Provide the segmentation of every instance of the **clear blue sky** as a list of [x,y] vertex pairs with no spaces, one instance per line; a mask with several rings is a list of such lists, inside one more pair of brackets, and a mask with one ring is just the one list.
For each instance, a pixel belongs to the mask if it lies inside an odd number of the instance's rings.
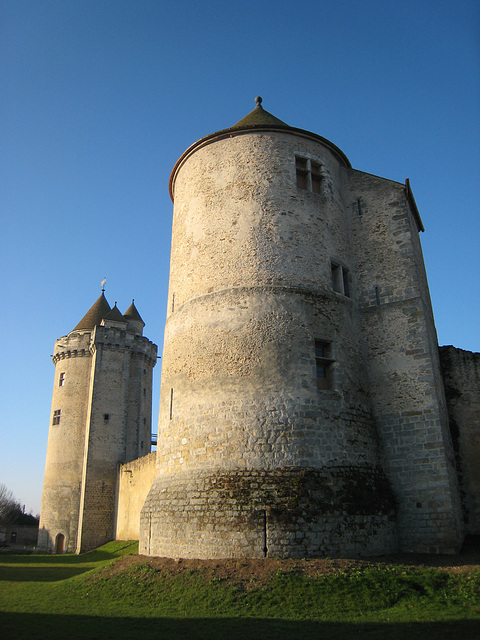
[[[0,479],[30,511],[39,512],[44,468],[54,370],[50,357],[55,339],[71,331],[100,293],[100,281],[107,275],[106,297],[124,312],[133,298],[146,324],[145,334],[161,348],[165,320],[172,209],[167,181],[175,161],[190,144],[211,132],[231,126],[254,108],[254,96],[262,95],[264,108],[289,124],[318,133],[341,147],[355,168],[401,182],[408,176],[427,232],[421,235],[440,343],[478,351],[479,281],[480,88],[479,5],[475,0],[389,0],[243,1],[53,0],[4,0],[0,7],[1,156],[0,161],[2,346],[1,350]],[[160,371],[156,369],[154,411],[157,416]]]

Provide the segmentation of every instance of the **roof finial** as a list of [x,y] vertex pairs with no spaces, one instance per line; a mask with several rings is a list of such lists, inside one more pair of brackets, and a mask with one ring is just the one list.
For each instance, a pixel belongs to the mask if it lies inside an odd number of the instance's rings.
[[101,287],[102,287],[101,291],[103,292],[105,291],[106,277],[107,276],[105,276],[101,283]]
[[258,96],[255,99],[256,105],[256,109],[263,109],[263,107],[261,105],[262,101],[262,97]]

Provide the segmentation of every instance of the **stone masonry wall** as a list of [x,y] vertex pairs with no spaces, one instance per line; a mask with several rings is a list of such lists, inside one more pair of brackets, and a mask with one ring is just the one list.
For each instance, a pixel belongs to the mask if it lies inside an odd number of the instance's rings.
[[353,218],[359,303],[362,309],[364,335],[367,341],[367,359],[370,391],[376,423],[382,440],[383,466],[398,499],[398,533],[401,551],[453,552],[459,549],[462,539],[458,493],[452,447],[448,429],[437,353],[433,346],[437,341],[416,224],[406,202],[404,186],[351,170],[350,178]]
[[470,352],[450,346],[444,346],[439,349],[450,421],[450,426],[457,459],[458,470],[461,482],[462,499],[466,534],[480,535],[480,468],[479,464],[480,454],[480,354]]
[[140,513],[148,493],[153,483],[155,476],[156,453],[152,452],[143,457],[124,464],[119,465],[118,474],[116,519],[116,532],[115,539],[120,540],[139,540]]
[[[126,420],[128,425],[126,436],[126,449],[125,460],[132,460],[143,456],[150,452],[151,444],[152,398],[153,367],[156,363],[156,351],[151,348],[152,344],[144,338],[136,337],[130,356],[127,410]],[[148,351],[141,349],[142,343],[149,347]]]
[[151,497],[148,510],[142,510],[142,533],[139,552],[155,556],[160,548],[164,555],[172,557],[215,558],[238,557],[307,557],[372,555],[394,552],[396,548],[393,495],[381,470],[343,466],[318,469],[297,467],[224,471],[210,474],[200,473],[183,474],[175,483],[159,481],[155,495]]
[[[330,259],[334,257],[348,260],[348,226],[344,220],[340,186],[340,170],[337,160],[328,149],[317,142],[288,134],[262,132],[221,140],[201,148],[186,159],[177,172],[174,185],[175,201],[172,234],[168,314],[194,297],[233,287],[265,285],[298,286],[316,290],[331,287]],[[312,193],[296,188],[295,155],[314,159],[322,165],[323,176],[321,193]]]
[[[355,319],[350,302],[331,293],[318,296],[267,287],[258,289],[235,290],[197,299],[176,312],[175,324],[168,321],[163,361],[158,447],[159,474],[169,474],[191,468],[252,466],[350,464],[376,465],[378,459],[376,436],[366,397],[363,355],[357,349]],[[332,384],[330,389],[317,389],[314,337],[330,339],[332,343]]]

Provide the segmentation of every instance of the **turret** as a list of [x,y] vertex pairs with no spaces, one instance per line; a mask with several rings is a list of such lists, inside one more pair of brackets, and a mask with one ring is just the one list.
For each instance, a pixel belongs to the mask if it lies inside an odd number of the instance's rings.
[[56,341],[53,356],[55,375],[38,545],[42,548],[58,552],[85,551],[112,539],[114,534],[117,465],[131,460],[150,452],[152,371],[156,361],[156,347],[135,328],[129,325],[129,319],[123,316],[115,304],[111,309],[102,290],[101,295],[71,332]]
[[[232,127],[209,135],[190,146],[175,164],[170,180],[170,193],[174,203],[168,309],[164,343],[157,455],[157,476],[142,511],[140,553],[176,557],[372,555],[400,550],[453,550],[460,542],[458,503],[442,398],[434,377],[438,375],[438,360],[431,350],[434,331],[418,239],[419,218],[404,185],[353,170],[344,153],[331,142],[314,133],[291,127],[263,109],[258,97],[255,109]],[[441,487],[442,503],[420,475],[422,458],[434,478],[432,486]],[[420,433],[430,443],[423,448]],[[390,378],[394,366],[401,374]]]
[[127,320],[129,329],[141,336],[143,333],[143,329],[145,325],[139,313],[134,304],[134,300],[132,300],[132,303],[125,313],[123,317]]

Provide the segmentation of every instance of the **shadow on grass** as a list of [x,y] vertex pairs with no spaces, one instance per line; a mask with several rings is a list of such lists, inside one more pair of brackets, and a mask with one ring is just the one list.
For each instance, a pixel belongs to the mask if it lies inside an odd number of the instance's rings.
[[55,582],[67,579],[83,573],[92,569],[88,566],[80,567],[71,566],[36,566],[0,566],[0,581],[21,582]]
[[106,551],[101,548],[80,555],[74,554],[51,555],[47,554],[0,554],[0,567],[4,564],[8,564],[12,563],[29,565],[34,564],[67,565],[89,564],[106,561],[119,557],[119,553],[114,553]]
[[120,557],[118,552],[109,552],[101,548],[84,554],[46,555],[35,554],[31,555],[0,555],[0,581],[25,582],[54,582],[64,580],[88,571],[97,566]]
[[57,640],[66,636],[71,640],[87,638],[93,640],[142,638],[146,640],[170,637],[180,640],[209,640],[227,635],[230,640],[244,640],[269,637],[279,640],[295,638],[306,640],[324,638],[341,640],[355,638],[405,640],[423,639],[430,636],[436,640],[443,640],[460,637],[464,640],[478,640],[480,631],[480,621],[463,620],[428,623],[365,623],[361,624],[347,623],[291,621],[272,619],[244,618],[211,619],[207,618],[106,618],[93,616],[51,615],[0,612],[0,632],[3,638],[13,638],[20,640],[44,639]]

